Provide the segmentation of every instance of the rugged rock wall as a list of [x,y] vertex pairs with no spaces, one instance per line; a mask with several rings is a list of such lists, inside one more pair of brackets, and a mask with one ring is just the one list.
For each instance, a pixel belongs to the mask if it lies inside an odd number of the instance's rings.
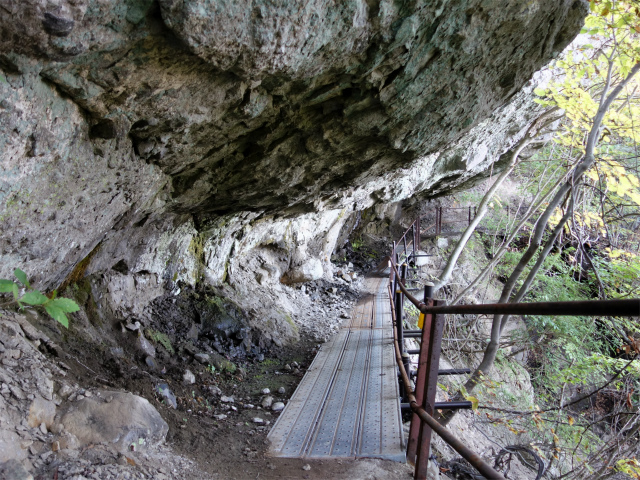
[[237,285],[236,291],[247,291],[247,270],[256,286],[318,277],[329,268],[328,260],[346,213],[382,202],[396,201],[418,192],[443,193],[482,173],[517,138],[536,113],[519,89],[577,34],[587,9],[583,0],[478,0],[395,2],[391,1],[213,2],[202,0],[0,0],[0,279],[19,265],[43,288],[58,287],[89,274],[100,276],[97,296],[107,297],[116,315],[137,314],[144,304],[179,282]]

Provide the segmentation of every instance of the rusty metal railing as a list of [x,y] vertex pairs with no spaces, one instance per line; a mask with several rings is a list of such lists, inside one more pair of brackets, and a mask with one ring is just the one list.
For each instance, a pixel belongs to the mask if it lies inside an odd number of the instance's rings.
[[[440,437],[473,466],[487,479],[506,480],[503,476],[489,465],[476,453],[467,447],[445,427],[440,424],[432,415],[435,404],[435,390],[437,381],[426,382],[418,380],[416,384],[425,386],[425,391],[413,391],[398,340],[397,329],[394,327],[394,343],[396,359],[399,369],[405,396],[415,417],[419,418],[419,423],[412,419],[407,451],[407,460],[414,465],[414,479],[426,480],[431,438],[431,432],[435,431]],[[418,369],[418,375],[427,373],[431,377],[438,375],[438,364],[433,362],[424,366],[422,355],[420,365],[426,368]],[[435,357],[439,357],[439,347],[437,354],[426,355],[431,361]],[[394,309],[392,308],[393,324],[398,324]],[[427,326],[425,321],[425,331],[433,332]],[[390,298],[393,298],[390,285],[389,287]],[[438,325],[442,322],[432,322],[433,325]],[[424,401],[429,398],[432,402]]]
[[[435,402],[438,375],[450,373],[438,369],[445,314],[478,314],[586,316],[640,316],[640,299],[560,302],[510,303],[447,306],[442,300],[433,300],[430,286],[425,286],[424,300],[420,301],[414,297],[406,286],[409,268],[414,266],[421,239],[420,219],[418,217],[393,246],[390,262],[390,278],[389,291],[394,328],[394,338],[396,358],[400,372],[403,401],[407,402],[413,414],[407,447],[407,460],[415,466],[414,479],[424,480],[426,477],[432,430],[436,432],[439,436],[483,475],[489,479],[505,479],[502,475],[466,446],[432,416],[435,406],[444,409],[465,408],[464,402]],[[420,350],[405,351],[404,345],[403,312],[405,296],[425,316],[422,331],[411,331],[410,337],[421,336]],[[410,354],[419,354],[418,369],[416,373],[415,390],[412,389],[409,373]],[[441,231],[442,219],[442,209],[437,207],[435,227],[437,232]],[[469,222],[471,222],[471,208],[469,208]]]

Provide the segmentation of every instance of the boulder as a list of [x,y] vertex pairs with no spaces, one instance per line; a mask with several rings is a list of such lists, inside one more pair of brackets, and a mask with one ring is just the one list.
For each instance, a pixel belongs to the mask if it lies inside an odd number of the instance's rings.
[[28,424],[31,428],[39,427],[43,422],[47,428],[51,428],[53,424],[56,412],[56,406],[53,401],[45,400],[37,396],[32,402],[30,406],[27,420]]
[[10,430],[0,429],[0,463],[12,460],[20,461],[27,458],[27,450],[21,448],[21,439],[15,432]]
[[139,450],[149,446],[159,444],[163,442],[168,431],[168,425],[162,418],[156,409],[144,398],[128,393],[113,391],[101,391],[99,396],[93,396],[71,404],[61,416],[60,421],[64,426],[66,431],[72,434],[78,439],[80,446],[85,446],[91,444],[107,444],[122,453]]
[[288,271],[285,275],[282,280],[283,283],[289,284],[306,282],[320,279],[323,275],[324,271],[322,263],[318,258],[310,258],[300,265]]
[[33,480],[33,476],[25,469],[21,462],[15,459],[13,459],[2,463],[0,463],[0,479],[21,480]]

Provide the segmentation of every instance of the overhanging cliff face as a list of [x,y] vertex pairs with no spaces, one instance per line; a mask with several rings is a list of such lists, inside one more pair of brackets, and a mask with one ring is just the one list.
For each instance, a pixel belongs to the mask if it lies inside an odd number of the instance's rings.
[[507,104],[538,69],[564,48],[578,31],[587,10],[583,0],[477,0],[402,2],[383,1],[213,2],[202,0],[59,0],[0,0],[0,222],[0,278],[19,265],[45,287],[56,287],[91,253],[75,274],[105,271],[122,261],[118,274],[155,274],[157,283],[205,279],[215,284],[231,281],[234,260],[249,255],[276,266],[277,275],[319,269],[307,261],[310,256],[325,265],[345,213],[380,202],[398,200],[424,190],[446,191],[485,169],[522,131],[533,115],[511,111],[512,117],[497,117],[499,142],[478,141],[472,150],[462,151],[467,137],[491,138],[493,127],[482,122]]

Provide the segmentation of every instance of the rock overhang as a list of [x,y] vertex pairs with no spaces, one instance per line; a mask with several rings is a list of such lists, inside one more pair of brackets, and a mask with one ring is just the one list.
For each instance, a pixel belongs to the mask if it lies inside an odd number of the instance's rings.
[[[9,234],[3,251],[10,263],[33,264],[44,278],[61,278],[103,239],[168,212],[193,215],[201,220],[248,212],[294,216],[316,211],[366,207],[436,186],[439,194],[467,178],[459,172],[487,167],[443,154],[515,95],[523,84],[577,33],[587,9],[584,1],[540,0],[524,4],[515,0],[427,2],[398,6],[391,2],[344,1],[337,7],[322,0],[303,3],[121,0],[107,5],[96,0],[62,1],[55,7],[33,0],[7,6],[13,14],[0,21],[3,71],[8,82],[0,87],[7,102],[3,135],[3,220]],[[54,263],[45,259],[59,246]],[[35,230],[48,227],[48,236]],[[64,186],[55,192],[50,185]]]

